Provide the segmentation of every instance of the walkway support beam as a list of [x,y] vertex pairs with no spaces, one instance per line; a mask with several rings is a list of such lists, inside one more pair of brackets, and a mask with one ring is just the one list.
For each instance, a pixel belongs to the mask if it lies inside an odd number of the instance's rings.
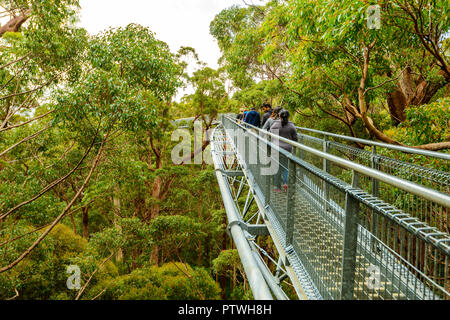
[[229,230],[237,249],[251,288],[255,300],[273,300],[270,290],[263,275],[260,270],[257,262],[240,223],[239,212],[234,202],[233,198],[224,178],[223,174],[219,165],[220,162],[214,148],[213,144],[211,152],[213,159],[217,178],[227,216],[230,228]]

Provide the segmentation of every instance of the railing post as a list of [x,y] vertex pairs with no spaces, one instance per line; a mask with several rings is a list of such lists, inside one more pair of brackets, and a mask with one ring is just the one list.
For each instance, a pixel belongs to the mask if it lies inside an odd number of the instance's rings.
[[246,166],[247,171],[248,170],[250,169],[249,160],[249,139],[250,139],[249,135],[247,131],[248,129],[244,131],[244,162]]
[[[288,158],[288,188],[287,207],[286,230],[286,248],[293,243],[294,223],[295,202],[296,182],[296,166],[295,162]],[[295,154],[295,147],[293,150],[293,154]]]
[[360,186],[360,182],[359,173],[355,171],[353,171],[352,174],[352,187],[355,188],[359,188]]
[[[329,184],[325,181],[323,181],[323,188],[325,205],[324,206],[325,211],[329,211]],[[329,153],[329,143],[328,136],[324,136],[323,146],[323,150],[325,153]],[[323,170],[327,173],[331,172],[330,171],[330,162],[326,159],[324,157],[323,162]]]
[[[357,227],[359,207],[359,201],[353,197],[351,193],[347,190],[346,195],[345,213],[344,234],[343,250],[342,259],[342,273],[341,296],[341,300],[353,300],[353,295],[355,283],[356,258],[357,246]],[[358,183],[358,177],[357,173],[353,171],[353,182],[354,188]]]
[[[265,205],[268,205],[270,201],[271,185],[271,183],[272,175],[268,174],[266,174],[264,179],[265,183],[265,190],[264,195]],[[267,146],[267,159],[271,159],[271,147],[269,143]],[[271,136],[267,136],[267,139],[266,139],[270,144],[271,140]],[[271,162],[269,160],[269,166],[271,166]]]
[[[373,146],[372,154],[371,159],[371,168],[378,170],[379,170],[379,160],[377,154],[376,146]],[[377,238],[378,236],[378,216],[372,209],[372,232]],[[372,178],[372,192],[373,196],[378,198],[379,196],[379,183],[378,179]]]
[[[304,160],[304,151],[300,148],[296,148],[296,155],[299,159]],[[303,175],[301,166],[297,166],[297,170],[298,170],[297,174],[302,184],[303,182]],[[299,130],[298,142],[301,144],[303,144],[303,136],[301,132],[301,130]]]
[[260,156],[259,152],[260,144],[260,139],[261,135],[260,131],[257,132],[256,143],[256,160],[254,174],[257,179],[256,183],[259,185],[260,185],[261,181],[260,176],[261,178],[259,167],[260,169]]
[[[298,157],[302,160],[304,160],[304,154],[303,150],[299,148],[297,153]],[[300,129],[298,132],[299,136],[298,137],[298,142],[301,144],[303,144],[303,135]]]
[[[378,170],[379,170],[379,163],[376,147],[377,146],[373,146],[371,161],[371,168]],[[379,197],[379,181],[376,179],[372,178],[372,192],[375,197]]]

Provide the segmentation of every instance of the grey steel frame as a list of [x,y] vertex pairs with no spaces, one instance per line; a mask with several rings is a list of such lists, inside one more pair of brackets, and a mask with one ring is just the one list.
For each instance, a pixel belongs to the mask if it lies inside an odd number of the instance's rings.
[[[253,261],[251,270],[253,278],[257,275],[257,281],[249,281],[254,297],[260,300],[261,294],[261,287],[256,286],[256,282],[266,282],[275,297],[280,300],[289,299],[281,288],[280,283],[287,277],[291,278],[295,289],[300,299],[321,299],[320,295],[315,288],[311,280],[302,268],[300,261],[294,251],[285,252],[284,236],[278,236],[282,230],[275,219],[269,219],[268,216],[273,215],[269,207],[265,206],[261,196],[262,192],[253,181],[253,177],[246,167],[240,153],[236,149],[232,141],[223,130],[221,125],[214,130],[212,135],[211,150],[218,180],[222,186],[221,189],[228,218],[228,232],[233,228],[238,232],[240,227],[246,239],[236,238],[229,232],[235,242],[239,242],[236,246],[240,255],[246,256],[244,263],[248,264],[248,247],[246,241],[252,250],[259,272],[255,271]],[[269,236],[274,240],[278,253],[277,261],[256,243],[259,236]],[[260,254],[262,254],[276,265],[275,276],[262,259]],[[256,213],[251,212],[252,204],[256,204],[258,209]],[[241,202],[241,198],[245,198],[245,204]],[[235,200],[232,206],[230,199]],[[249,224],[255,220],[257,224]],[[232,163],[227,163],[230,158]],[[265,278],[261,279],[260,273]]]
[[[322,197],[332,188],[346,195],[344,208],[340,208],[325,196],[325,201],[311,198],[314,194],[309,192],[309,205],[313,206],[319,215],[330,210],[334,205],[335,217],[339,216],[342,234],[342,259],[340,267],[340,287],[337,291],[339,295],[327,294],[326,290],[321,292],[324,298],[333,298],[350,299],[355,296],[355,284],[357,252],[366,256],[365,261],[377,262],[386,268],[382,273],[383,278],[398,281],[397,285],[390,285],[398,291],[390,294],[387,298],[395,298],[430,299],[447,298],[450,294],[426,275],[412,265],[360,224],[360,206],[370,209],[372,215],[387,218],[390,223],[404,229],[400,230],[413,238],[409,245],[413,242],[417,247],[417,241],[414,237],[423,241],[427,253],[430,248],[445,257],[445,277],[448,278],[448,258],[450,254],[449,235],[433,228],[369,194],[357,188],[359,174],[364,175],[437,203],[447,209],[450,207],[450,196],[400,178],[352,162],[282,138],[253,127],[253,131],[249,130],[250,126],[245,127],[237,124],[234,120],[228,117],[222,117],[222,123],[225,127],[239,129],[248,137],[253,136],[256,140],[258,145],[267,145],[269,149],[276,150],[287,158],[289,163],[289,190],[287,212],[288,218],[284,221],[270,221],[274,223],[280,222],[284,227],[286,244],[292,243],[294,228],[292,207],[295,190],[296,180],[303,180],[306,176],[305,172],[324,184],[324,188],[319,187],[313,183],[301,181],[300,190],[305,190],[309,188],[323,189]],[[353,171],[354,182],[353,187],[327,173],[327,167],[330,163],[337,164]],[[288,153],[269,142],[270,137],[285,141],[295,147],[300,157]],[[301,153],[307,153],[319,157],[324,161],[324,171],[302,160]],[[320,287],[325,277],[315,277],[315,283]],[[265,203],[270,203],[266,200],[269,188],[263,186],[264,192],[263,198]],[[244,163],[248,156],[248,143],[244,149]],[[375,245],[383,254],[371,254]],[[370,298],[375,296],[364,292],[363,298]],[[250,164],[246,163],[242,165],[252,172]],[[392,261],[391,271],[386,265]],[[314,273],[313,268],[309,264],[309,270]],[[369,239],[364,244],[361,238]],[[420,275],[420,284],[416,278]],[[308,258],[303,261],[308,265]],[[275,220],[284,220],[279,218],[275,216]],[[410,287],[414,282],[414,288]],[[435,274],[437,268],[435,263]]]
[[[252,239],[251,235],[247,231],[249,226],[244,221],[234,200],[231,188],[227,178],[227,174],[239,176],[240,174],[239,170],[235,170],[231,173],[226,170],[226,166],[223,159],[219,155],[227,155],[226,151],[220,149],[222,143],[214,143],[214,139],[218,141],[217,127],[212,132],[213,142],[211,145],[211,153],[215,168],[216,176],[222,196],[228,220],[228,231],[233,239],[237,249],[251,288],[253,295],[256,300],[273,300],[271,289],[277,299],[286,300],[287,297],[276,282],[263,262],[254,244],[251,243]],[[222,135],[222,139],[226,138]]]

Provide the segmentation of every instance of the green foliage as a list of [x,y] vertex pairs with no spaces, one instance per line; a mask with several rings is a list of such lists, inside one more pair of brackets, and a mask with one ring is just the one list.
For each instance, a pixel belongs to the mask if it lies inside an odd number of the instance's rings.
[[398,128],[392,130],[392,135],[398,136],[403,141],[409,144],[414,145],[426,144],[436,142],[442,142],[448,140],[450,136],[450,131],[449,127],[450,123],[450,97],[446,97],[435,102],[421,107],[422,108],[409,108],[407,111],[407,120]]
[[233,96],[233,99],[237,100],[242,104],[248,107],[252,106],[257,108],[261,107],[263,103],[268,102],[272,102],[274,108],[278,104],[283,93],[286,93],[284,89],[277,79],[270,81],[262,81],[258,83],[236,92]]
[[232,280],[232,286],[229,295],[231,299],[240,300],[249,300],[253,299],[251,291],[246,288],[246,278],[245,274],[244,269],[241,262],[238,251],[235,249],[228,250],[223,250],[216,259],[213,260],[212,269],[215,274],[220,275]]
[[[295,0],[291,1],[270,1],[264,5],[245,8],[232,7],[219,13],[211,24],[210,32],[217,40],[222,53],[221,62],[237,90],[234,97],[245,104],[258,104],[262,97],[280,101],[283,107],[297,113],[296,121],[300,126],[310,122],[313,128],[354,135],[361,137],[378,138],[385,142],[392,143],[392,127],[408,117],[409,109],[418,110],[428,104],[449,95],[445,87],[449,80],[448,65],[448,41],[449,19],[440,13],[449,11],[448,1],[423,2],[414,0],[402,1],[368,1]],[[380,4],[381,12],[381,30],[368,28],[369,5]],[[267,79],[277,79],[281,88],[268,94],[262,90]],[[419,142],[421,139],[405,139],[401,143]],[[431,111],[425,108],[424,113]],[[429,142],[443,141],[438,139]]]
[[262,49],[261,37],[258,30],[254,28],[265,17],[256,7],[241,8],[236,5],[231,8],[224,10],[217,15],[210,25],[210,32],[217,40],[220,48],[224,54],[220,61],[225,64],[225,68],[229,77],[238,88],[246,88],[254,83],[254,74],[261,71],[261,66],[257,59]]
[[181,71],[174,61],[174,57],[165,43],[155,39],[153,33],[147,28],[135,24],[131,24],[124,28],[110,29],[96,36],[91,45],[89,57],[93,67],[104,70],[117,76],[124,80],[131,87],[138,87],[151,92],[156,98],[167,101],[174,95],[175,91],[180,84],[177,77]]
[[166,251],[171,252],[176,252],[181,248],[188,244],[189,242],[201,239],[204,235],[201,231],[201,227],[200,223],[196,222],[192,219],[184,216],[175,215],[173,216],[161,216],[152,220],[150,224],[150,233],[154,243],[165,248]]
[[110,130],[115,124],[128,131],[151,130],[159,124],[158,111],[174,94],[179,85],[178,77],[180,70],[166,44],[154,38],[153,34],[149,29],[138,25],[131,24],[124,28],[111,29],[98,35],[89,43],[88,54],[90,67],[88,72],[84,73],[77,84],[59,91],[57,99],[58,104],[56,121],[72,122],[76,127],[86,116],[95,121],[103,121],[105,130]]
[[[67,275],[66,268],[76,262],[80,267],[83,273],[87,271],[87,263],[81,264],[83,255],[86,251],[87,247],[87,241],[79,236],[75,235],[72,230],[63,225],[57,225],[43,243],[35,249],[29,257],[16,268],[7,273],[0,274],[0,299],[12,298],[15,294],[15,288],[19,293],[19,299],[57,299],[59,295],[65,293],[73,298],[73,293],[68,290],[66,286]],[[7,261],[8,257],[19,253],[40,235],[40,231],[31,238],[23,238],[18,241],[12,242],[9,247],[4,247],[0,248],[0,255],[7,259],[1,261]],[[99,272],[93,282],[107,274],[111,275],[114,274],[114,268],[109,268]],[[95,269],[100,264],[99,260],[91,259],[90,264],[91,269]],[[9,239],[13,234],[0,236],[1,241]],[[24,227],[28,232],[32,230],[32,227]]]
[[[93,298],[105,288],[104,297],[110,299],[216,299],[220,290],[209,274],[212,261],[220,252],[225,232],[223,212],[213,169],[205,166],[183,166],[171,164],[170,151],[175,144],[170,138],[175,126],[170,123],[177,116],[197,115],[209,126],[218,113],[227,109],[230,102],[225,88],[223,71],[205,68],[192,48],[184,47],[176,55],[146,27],[134,24],[119,28],[111,28],[92,37],[75,25],[79,8],[77,0],[54,0],[32,1],[1,1],[14,14],[31,14],[18,31],[1,35],[0,78],[2,93],[0,108],[0,152],[6,151],[0,160],[0,216],[23,203],[2,222],[0,228],[0,254],[3,267],[19,258],[67,206],[72,206],[62,221],[28,256],[12,269],[0,274],[0,298],[11,298],[18,291],[18,299],[74,299],[79,292],[66,289],[67,265],[78,265],[82,271],[81,285],[87,286],[82,298]],[[196,91],[180,105],[171,102],[184,78]],[[105,137],[101,156],[87,186],[79,193]],[[187,63],[182,59],[192,55],[200,68],[190,77],[186,75]],[[155,248],[159,249],[160,263],[150,262]],[[164,262],[184,260],[187,265],[170,263],[160,266]],[[25,142],[8,149],[21,140]],[[18,4],[24,11],[15,10]],[[205,115],[211,115],[207,124]]]
[[237,249],[227,250],[222,251],[218,257],[213,261],[213,268],[214,273],[219,274],[227,274],[229,277],[235,268],[237,268],[243,271],[243,269]]
[[219,289],[217,285],[206,271],[200,268],[195,269],[188,265],[180,263],[169,263],[158,267],[155,266],[147,268],[137,269],[130,274],[107,280],[100,283],[95,287],[93,287],[85,297],[93,297],[104,289],[104,293],[98,299],[111,300],[144,299],[159,300],[191,300],[218,299]]

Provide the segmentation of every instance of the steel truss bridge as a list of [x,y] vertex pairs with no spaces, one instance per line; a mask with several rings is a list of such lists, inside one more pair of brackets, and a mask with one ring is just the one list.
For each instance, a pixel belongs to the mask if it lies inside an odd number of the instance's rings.
[[[450,155],[422,150],[390,145],[298,127],[299,139],[297,143],[248,125],[241,125],[228,115],[220,115],[220,120],[211,137],[211,153],[228,220],[228,231],[237,249],[255,299],[289,299],[280,283],[287,281],[293,286],[299,299],[319,299],[450,300],[450,219],[449,215],[450,201]],[[294,150],[290,153],[278,147],[278,140],[291,144]],[[414,164],[418,158],[423,163],[437,164],[441,171]],[[279,181],[287,178],[287,188],[278,189]],[[360,148],[352,147],[351,143],[360,144]]]

